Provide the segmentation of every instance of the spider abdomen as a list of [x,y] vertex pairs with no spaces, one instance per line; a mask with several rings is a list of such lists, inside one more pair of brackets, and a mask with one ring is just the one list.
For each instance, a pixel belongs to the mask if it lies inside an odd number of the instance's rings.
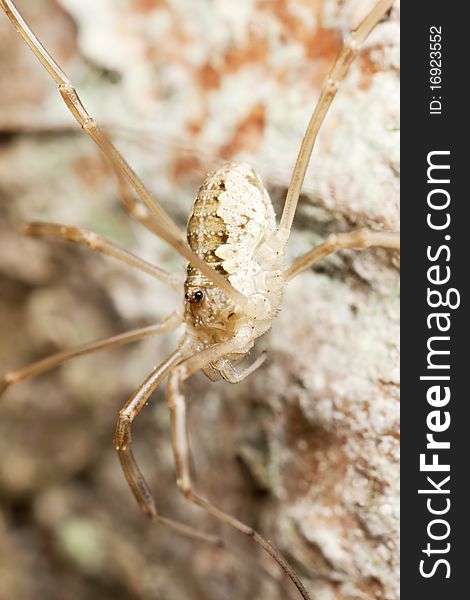
[[[269,196],[256,173],[249,165],[228,163],[216,171],[207,175],[197,194],[188,223],[187,238],[191,249],[231,282],[234,287],[245,294],[253,293],[252,277],[261,269],[256,260],[255,251],[259,246],[275,229],[275,215]],[[186,286],[191,287],[212,287],[212,283],[196,268],[188,264]]]

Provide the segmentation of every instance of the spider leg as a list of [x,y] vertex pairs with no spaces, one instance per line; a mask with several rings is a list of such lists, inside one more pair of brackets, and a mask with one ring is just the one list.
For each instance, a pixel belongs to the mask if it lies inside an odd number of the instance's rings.
[[289,186],[280,222],[273,240],[277,240],[277,244],[282,248],[288,241],[300,193],[313,148],[319,131],[340,84],[347,74],[351,65],[369,34],[392,6],[394,0],[379,0],[366,16],[345,40],[338,56],[324,83],[320,96],[309,123],[300,148]]
[[223,342],[210,347],[185,360],[175,367],[169,374],[167,391],[169,407],[171,412],[173,445],[176,467],[177,485],[184,496],[223,523],[227,524],[251,538],[276,561],[297,588],[304,600],[310,600],[308,593],[294,570],[279,552],[263,537],[256,531],[232,516],[218,508],[198,494],[193,485],[190,472],[191,454],[187,425],[186,406],[186,400],[181,390],[182,383],[195,372],[233,352],[239,350],[239,343],[236,338],[227,342]]
[[238,383],[242,381],[250,375],[264,363],[268,355],[264,352],[255,359],[251,365],[241,370],[240,370],[230,361],[223,358],[221,362],[222,364],[220,370],[223,378],[230,383]]
[[201,369],[208,379],[212,382],[217,382],[221,380],[222,376],[220,372],[211,365],[207,365]]
[[[154,369],[144,382],[119,412],[114,441],[126,479],[142,511],[149,517],[151,521],[168,527],[180,534],[191,538],[215,544],[220,547],[225,547],[245,563],[246,557],[237,546],[232,546],[217,536],[202,531],[177,521],[162,516],[158,513],[153,496],[146,481],[137,464],[131,449],[132,436],[131,429],[134,420],[148,401],[150,397],[164,377],[184,358],[181,352],[177,350],[160,365]],[[260,564],[256,564],[256,570],[262,572],[265,577],[284,588],[284,584],[274,579],[273,575]],[[253,563],[249,562],[248,566],[253,569]]]
[[155,324],[131,330],[127,332],[113,336],[85,343],[69,350],[59,352],[32,363],[18,370],[7,372],[0,380],[0,395],[10,386],[21,382],[32,377],[43,373],[58,366],[63,363],[75,357],[82,356],[105,349],[137,341],[147,337],[170,331],[177,328],[181,323],[181,317],[177,312],[173,313],[160,323]]
[[17,9],[12,0],[0,0],[0,4],[4,11],[26,43],[43,66],[58,85],[59,92],[66,106],[82,128],[91,138],[110,162],[119,176],[133,189],[142,200],[146,207],[153,222],[152,227],[153,231],[181,255],[196,267],[213,282],[215,286],[222,290],[237,304],[247,311],[252,313],[252,308],[248,298],[236,290],[222,275],[218,273],[188,247],[185,237],[171,218],[152,196],[143,183],[111,141],[98,126],[95,120],[90,115],[81,100],[75,87],[53,58],[31,30]]
[[172,232],[175,237],[182,237],[180,230],[165,211],[155,200],[119,152],[99,128],[84,106],[74,86],[67,76],[31,30],[11,0],[0,0],[1,5],[6,14],[15,26],[18,32],[40,62],[57,84],[61,95],[67,107],[79,124],[98,146],[104,154],[137,192],[150,211],[158,221],[165,225],[168,230]]
[[342,249],[363,249],[371,247],[381,247],[395,249],[400,249],[400,234],[397,232],[389,232],[375,231],[368,229],[363,229],[345,233],[333,234],[329,235],[325,241],[312,249],[300,257],[288,268],[283,273],[283,277],[285,281],[289,281],[303,271],[328,255]]
[[202,370],[207,377],[213,382],[218,381],[222,378],[228,382],[234,384],[240,382],[246,378],[264,363],[268,355],[264,352],[250,365],[240,371],[231,361],[224,359],[217,361],[217,368],[210,364],[202,368]]
[[196,529],[184,524],[162,516],[158,514],[155,501],[147,483],[138,466],[131,449],[132,435],[131,430],[133,421],[147,403],[150,397],[162,380],[174,366],[184,358],[178,349],[160,365],[156,367],[120,411],[115,432],[114,442],[125,477],[133,494],[142,510],[152,522],[164,525],[185,536],[223,546],[225,542],[216,536]]
[[57,224],[38,222],[29,222],[22,225],[21,231],[27,235],[40,237],[45,236],[55,237],[85,245],[94,250],[106,255],[111,256],[122,262],[147,274],[177,291],[181,291],[184,280],[184,275],[172,274],[138,257],[126,250],[105,239],[93,232],[77,227]]

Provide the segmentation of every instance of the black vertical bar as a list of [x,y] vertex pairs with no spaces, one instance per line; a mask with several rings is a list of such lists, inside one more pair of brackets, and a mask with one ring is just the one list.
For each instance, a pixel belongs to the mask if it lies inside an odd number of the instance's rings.
[[[470,335],[468,307],[470,271],[469,228],[470,196],[464,182],[470,173],[469,152],[466,141],[469,136],[467,89],[469,68],[468,21],[464,13],[466,3],[428,0],[402,3],[402,90],[401,101],[402,125],[402,429],[402,600],[462,598],[469,596],[467,579],[470,573],[468,545],[470,513],[470,448],[469,393],[466,387],[466,373],[470,371],[470,355],[467,339]],[[440,407],[432,406],[427,399],[428,389],[437,385],[442,395],[449,387],[450,401]],[[450,350],[450,354],[435,355],[432,362],[449,368],[428,369],[428,344],[431,336],[449,336],[430,343],[434,349]],[[460,306],[453,308],[444,306],[430,307],[428,299],[428,288],[439,292],[455,306],[460,298]],[[436,454],[439,465],[450,465],[450,471],[420,471],[420,454],[425,454],[428,465]],[[431,171],[431,180],[439,179],[441,183],[428,182],[429,152],[450,152],[432,156],[430,160],[451,168]],[[433,440],[451,443],[449,449],[427,449],[427,434],[433,434]],[[448,208],[434,209],[428,205],[430,191],[430,203],[445,205],[448,193],[450,200]],[[429,213],[433,225],[442,226],[450,218],[449,227],[434,230],[427,221]],[[436,375],[449,377],[449,381],[420,379]],[[431,86],[440,75],[442,87],[432,90]],[[429,279],[443,279],[450,274],[449,282],[436,284]],[[438,331],[438,321],[443,329],[450,323],[449,331]],[[435,293],[430,300],[437,305],[439,296]],[[446,314],[439,319],[429,316],[433,313]],[[442,432],[433,432],[430,426],[443,428]],[[439,515],[431,513],[429,507],[435,511],[447,511]],[[451,425],[444,428],[448,417]],[[448,177],[451,183],[442,183]]]

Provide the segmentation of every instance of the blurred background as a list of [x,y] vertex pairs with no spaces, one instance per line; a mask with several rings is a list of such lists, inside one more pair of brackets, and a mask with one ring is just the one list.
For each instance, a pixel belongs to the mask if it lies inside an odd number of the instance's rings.
[[[283,310],[254,352],[268,351],[268,361],[242,384],[212,383],[199,374],[187,382],[197,485],[204,496],[267,535],[292,563],[316,600],[398,599],[398,255],[377,249],[335,255],[293,281],[285,291]],[[109,134],[165,208],[183,228],[204,174],[228,160],[249,161],[266,183],[279,215],[298,148],[323,80],[340,46],[342,33],[354,26],[372,3],[363,0],[103,0],[18,1],[18,8],[76,85],[87,108]],[[153,367],[175,348],[182,331],[77,359],[47,374],[8,389],[0,402],[0,600],[142,599],[147,600],[254,600],[298,598],[271,560],[251,542],[219,524],[181,498],[176,489],[167,409],[162,387],[136,421],[134,432],[135,453],[156,497],[160,513],[220,534],[239,550],[234,553],[215,549],[151,525],[139,510],[123,477],[112,441],[118,410]],[[184,263],[159,240],[127,217],[119,202],[113,172],[69,115],[53,84],[4,15],[0,15],[0,372],[8,371],[61,349],[160,320],[183,299],[150,279],[88,249],[59,241],[26,238],[18,232],[22,221],[39,220],[75,225],[94,230],[167,270],[184,271]],[[287,257],[288,263],[329,233],[363,226],[398,230],[398,1],[388,21],[375,28],[340,92],[322,130],[308,173]]]

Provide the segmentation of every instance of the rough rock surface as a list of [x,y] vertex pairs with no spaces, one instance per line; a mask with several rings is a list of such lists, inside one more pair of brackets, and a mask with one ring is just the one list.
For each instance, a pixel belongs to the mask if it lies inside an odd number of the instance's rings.
[[[267,535],[293,563],[315,600],[398,600],[398,257],[395,252],[372,250],[337,254],[294,280],[286,290],[282,310],[269,334],[257,344],[254,355],[266,348],[270,359],[245,382],[232,387],[197,375],[188,382],[197,483],[203,494]],[[348,29],[371,4],[361,0],[217,0],[212,2],[181,0],[63,0],[20,3],[35,29],[76,84],[92,114],[104,125],[147,184],[182,227],[203,174],[228,159],[250,162],[268,186],[279,214],[297,149],[322,81],[340,45],[340,31]],[[183,500],[176,490],[167,411],[162,387],[139,417],[134,434],[136,453],[163,513],[222,534],[238,551],[222,552],[153,527],[138,510],[122,476],[112,442],[117,411],[150,370],[175,347],[179,333],[69,362],[62,368],[8,390],[0,404],[0,600],[141,598],[147,600],[277,599],[297,596],[269,559],[249,541],[224,528]],[[155,321],[182,299],[155,282],[87,249],[57,241],[33,240],[18,235],[20,222],[35,219],[82,226],[96,231],[166,269],[183,269],[182,261],[164,244],[127,218],[119,204],[113,174],[67,113],[53,85],[1,14],[2,53],[0,57],[0,371],[11,369],[65,347]],[[288,262],[329,233],[364,226],[398,229],[398,2],[388,22],[377,26],[341,89],[321,133],[307,176],[289,250]]]

